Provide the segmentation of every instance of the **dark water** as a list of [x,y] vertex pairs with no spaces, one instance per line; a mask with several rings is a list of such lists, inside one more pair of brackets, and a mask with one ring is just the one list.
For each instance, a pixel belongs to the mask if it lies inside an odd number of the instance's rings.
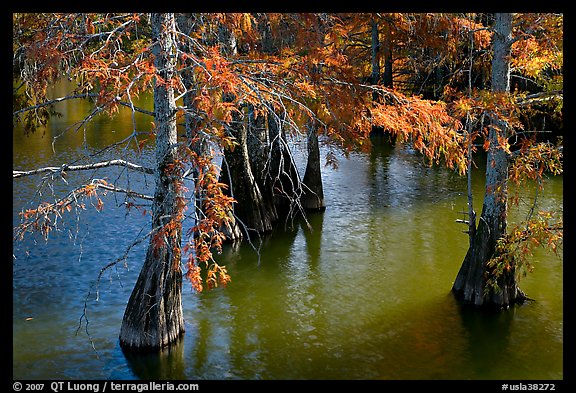
[[[13,243],[13,378],[18,379],[251,379],[563,379],[563,261],[546,250],[539,250],[532,259],[536,270],[521,281],[521,287],[535,301],[499,314],[483,314],[461,309],[450,294],[451,286],[466,252],[468,240],[456,220],[466,208],[466,180],[445,169],[423,167],[419,157],[408,148],[376,143],[371,154],[353,154],[349,159],[341,158],[339,169],[323,168],[327,212],[309,216],[312,232],[298,222],[289,230],[281,228],[265,240],[252,239],[260,255],[247,243],[235,250],[228,248],[218,258],[233,277],[229,287],[195,294],[185,282],[183,303],[187,329],[182,343],[159,355],[125,356],[117,345],[123,311],[144,258],[146,241],[133,247],[126,261],[105,272],[97,289],[93,286],[102,267],[120,257],[149,225],[149,218],[136,210],[127,215],[122,196],[101,195],[105,208],[99,212],[87,203],[86,211],[64,215],[60,233],[52,233],[47,244],[40,236],[27,237],[23,243]],[[50,123],[44,137],[41,132],[27,138],[16,128],[13,137],[13,169],[25,169],[67,163],[126,137],[133,129],[132,117],[124,113],[114,119],[99,118],[95,126],[68,131],[51,144],[64,125],[81,118],[88,108],[64,106],[65,116]],[[153,177],[126,173],[117,167],[92,173],[72,174],[66,180],[73,186],[92,175],[152,193]],[[18,224],[18,212],[38,201],[37,186],[41,175],[13,181],[13,224]],[[544,194],[538,198],[541,210],[563,208],[563,180],[561,176],[546,181]],[[43,188],[41,198],[49,200],[70,187],[59,180],[52,189]],[[482,166],[475,172],[474,191],[478,211],[481,206]],[[128,159],[137,159],[134,144],[118,151]],[[135,127],[145,129],[151,120],[137,115]],[[514,221],[526,215],[525,204],[511,214]],[[530,187],[519,192],[528,199],[535,191]]]

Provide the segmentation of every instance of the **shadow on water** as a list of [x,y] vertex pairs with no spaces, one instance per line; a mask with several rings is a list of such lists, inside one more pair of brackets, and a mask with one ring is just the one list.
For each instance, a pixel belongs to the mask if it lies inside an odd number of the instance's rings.
[[[320,212],[308,215],[309,228],[301,219],[296,219],[291,230],[279,225],[273,233],[260,239],[252,239],[255,249],[245,242],[238,247],[226,247],[219,257],[219,263],[226,266],[232,277],[232,281],[226,289],[219,288],[193,295],[195,299],[190,305],[190,298],[184,300],[186,327],[184,357],[186,378],[215,379],[251,379],[290,378],[304,365],[306,353],[296,348],[310,348],[319,337],[316,329],[325,324],[318,300],[311,290],[319,274],[317,270],[321,259],[321,240],[324,215]],[[154,358],[143,364],[151,366],[154,361],[165,363],[174,358],[170,356]],[[171,370],[175,368],[164,364],[161,369]]]
[[392,203],[389,190],[389,173],[390,158],[394,151],[394,145],[384,136],[377,135],[371,137],[372,147],[368,155],[367,166],[367,171],[370,184],[370,189],[369,202],[378,204],[384,206],[390,206]]
[[318,267],[321,255],[322,243],[322,234],[325,212],[314,212],[308,214],[307,220],[310,225],[309,228],[303,220],[300,221],[300,225],[306,241],[306,249],[308,256],[308,260],[312,269],[316,269]]
[[456,301],[456,308],[460,317],[466,338],[467,368],[474,373],[474,377],[484,379],[497,379],[498,375],[502,375],[502,370],[508,370],[506,374],[513,372],[515,365],[506,361],[506,354],[510,346],[510,339],[516,311],[516,307],[526,307],[530,305],[514,306],[502,311],[486,310],[479,310]]
[[[450,379],[496,379],[503,367],[513,367],[503,355],[507,352],[514,315],[514,308],[502,313],[490,313],[464,307],[449,293],[394,315],[388,315],[384,320],[374,321],[360,328],[355,339],[340,343],[333,351],[320,340],[316,349],[304,344],[305,337],[296,336],[282,325],[287,323],[289,309],[277,309],[277,316],[284,321],[279,325],[260,317],[269,314],[266,301],[245,300],[241,307],[231,304],[226,313],[219,313],[216,309],[224,300],[221,296],[204,302],[212,309],[208,321],[205,313],[198,313],[196,321],[192,321],[193,331],[188,334],[175,345],[156,354],[142,354],[124,353],[129,367],[138,378],[163,380],[204,379],[301,379],[366,379],[403,379],[407,380]],[[316,327],[331,323],[319,314],[314,318]],[[370,342],[366,342],[363,331],[370,332]],[[283,348],[293,352],[281,354]]]
[[184,347],[184,336],[174,344],[158,352],[144,353],[133,352],[122,350],[128,366],[136,377],[145,380],[181,380],[186,379],[185,372]]
[[270,360],[275,354],[274,350],[279,344],[275,341],[279,336],[278,332],[282,327],[282,321],[286,311],[281,307],[287,295],[282,278],[286,273],[286,266],[291,257],[291,250],[298,232],[297,228],[285,230],[283,226],[269,235],[252,239],[253,246],[245,242],[238,247],[227,246],[218,257],[219,264],[225,265],[233,279],[226,289],[218,288],[193,295],[195,299],[194,304],[190,305],[189,298],[184,300],[187,327],[185,352],[187,377],[206,379],[260,379],[267,370]]
[[[452,293],[447,293],[413,306],[405,308],[396,314],[387,315],[383,320],[364,326],[363,330],[372,332],[372,346],[367,348],[373,359],[382,358],[380,362],[371,362],[367,367],[373,367],[371,378],[378,379],[432,380],[481,380],[498,379],[505,367],[514,368],[514,364],[507,364],[505,354],[509,346],[511,329],[514,318],[514,309],[499,313],[491,313],[462,306],[454,297]],[[507,370],[504,374],[510,375],[513,371]]]
[[[191,291],[187,282],[184,283],[183,302],[186,331],[182,338],[175,344],[157,353],[134,353],[127,351],[122,351],[129,368],[138,379],[189,379],[192,374],[195,378],[208,379],[235,378],[234,370],[253,370],[258,377],[258,369],[252,361],[260,357],[261,348],[269,347],[263,340],[267,335],[258,319],[260,315],[269,315],[270,311],[257,295],[263,291],[256,287],[264,286],[275,277],[281,275],[282,266],[290,256],[290,250],[298,231],[277,229],[270,235],[251,239],[253,247],[247,241],[237,245],[227,244],[218,259],[220,264],[226,266],[234,279],[227,289],[218,288],[197,293]],[[243,352],[231,350],[236,347],[243,348]],[[258,356],[251,354],[254,350]],[[258,261],[258,252],[261,257]]]

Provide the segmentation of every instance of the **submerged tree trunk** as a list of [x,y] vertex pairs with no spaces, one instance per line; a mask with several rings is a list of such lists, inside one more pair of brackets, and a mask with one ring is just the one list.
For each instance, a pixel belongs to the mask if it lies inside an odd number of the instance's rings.
[[124,349],[135,350],[157,350],[176,341],[184,333],[184,323],[181,298],[182,284],[182,274],[180,263],[181,218],[178,211],[182,204],[181,185],[181,174],[175,169],[177,136],[175,115],[176,109],[173,88],[164,81],[170,81],[175,74],[176,58],[175,26],[173,14],[151,14],[153,36],[156,41],[153,48],[156,69],[159,77],[154,90],[154,109],[156,129],[156,190],[154,195],[152,225],[153,229],[145,261],[127,305],[122,324],[120,335],[120,344]]
[[320,152],[318,138],[317,128],[315,124],[310,124],[308,130],[307,144],[308,154],[307,164],[303,180],[304,192],[301,198],[301,204],[304,210],[313,211],[322,211],[326,209],[324,198],[322,179],[320,165]]
[[232,224],[227,228],[221,228],[228,239],[234,241],[242,239],[246,231],[252,230],[259,234],[270,232],[275,218],[274,213],[267,207],[259,186],[253,174],[247,145],[248,121],[247,117],[240,119],[238,114],[233,114],[235,118],[233,122],[236,126],[233,132],[238,144],[232,149],[225,149],[220,181],[228,186],[227,193],[236,200],[234,207],[234,218]]
[[[234,242],[240,240],[249,235],[249,230],[259,234],[270,232],[276,217],[275,211],[271,209],[265,198],[255,175],[248,144],[251,130],[255,125],[253,108],[247,104],[243,104],[238,108],[242,114],[234,113],[231,127],[231,131],[238,145],[233,148],[224,150],[224,158],[220,178],[220,182],[227,185],[226,193],[237,201],[234,205],[231,219],[222,230],[228,240]],[[221,52],[226,55],[235,55],[239,52],[235,33],[224,25],[220,25],[218,31],[218,40]],[[230,97],[223,96],[224,101],[229,101]],[[251,134],[250,142],[255,142]]]
[[263,206],[269,214],[273,222],[277,222],[278,214],[274,199],[274,192],[272,184],[269,180],[269,168],[271,153],[271,146],[269,130],[269,118],[272,114],[265,115],[261,114],[256,117],[256,113],[253,107],[249,105],[247,112],[248,131],[247,138],[247,143],[248,153],[252,171],[261,193],[263,200]]
[[285,132],[281,125],[280,118],[273,113],[269,113],[268,118],[268,130],[271,147],[271,157],[267,171],[267,181],[269,182],[274,194],[274,201],[279,217],[286,218],[291,218],[299,212],[300,204],[300,199],[302,192],[301,180],[291,151],[288,145]]
[[[525,295],[518,287],[514,268],[504,272],[498,279],[496,288],[487,287],[487,281],[492,273],[486,263],[495,256],[497,240],[506,234],[507,212],[507,194],[508,160],[507,154],[500,145],[499,140],[505,140],[508,135],[506,122],[496,119],[492,119],[492,125],[489,132],[489,139],[490,145],[487,157],[486,184],[483,207],[478,227],[472,237],[470,246],[453,286],[453,290],[457,297],[469,304],[499,308],[506,308],[514,303],[525,299]],[[512,18],[510,13],[496,14],[495,30],[493,46],[494,52],[492,66],[492,91],[499,93],[509,93],[510,57]]]

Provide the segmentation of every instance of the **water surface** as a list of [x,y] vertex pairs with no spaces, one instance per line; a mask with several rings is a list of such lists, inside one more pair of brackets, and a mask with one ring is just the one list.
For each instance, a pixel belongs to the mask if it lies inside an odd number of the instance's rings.
[[[299,221],[290,228],[281,227],[264,240],[252,239],[259,252],[246,243],[236,249],[226,248],[218,258],[232,276],[230,286],[196,294],[185,282],[183,299],[186,333],[180,344],[158,355],[125,356],[119,347],[118,336],[124,309],[144,258],[146,241],[133,247],[126,261],[107,271],[97,289],[94,285],[101,268],[120,257],[150,224],[148,216],[134,210],[127,215],[122,196],[101,195],[105,207],[101,212],[87,205],[86,211],[65,215],[61,232],[51,234],[48,243],[39,236],[27,237],[23,243],[13,243],[13,379],[510,379],[563,379],[563,260],[542,249],[533,256],[535,271],[521,281],[522,290],[536,300],[498,314],[486,314],[460,308],[449,292],[467,250],[468,239],[463,226],[454,222],[466,208],[466,179],[444,168],[427,168],[412,149],[376,141],[372,153],[353,153],[348,160],[341,156],[339,168],[323,167],[326,212],[309,216],[312,231]],[[67,131],[52,144],[54,135],[58,135],[66,124],[82,118],[83,108],[66,106],[65,117],[52,121],[46,131],[25,138],[18,128],[13,133],[13,169],[28,169],[71,162],[128,136],[135,126],[145,130],[151,119],[138,115],[135,125],[128,114],[110,120],[102,116],[94,126]],[[72,186],[91,176],[115,181],[152,194],[153,177],[127,173],[119,168],[108,168],[95,173],[71,174],[67,180]],[[18,224],[18,213],[39,200],[36,184],[42,176],[13,181],[13,224]],[[558,209],[564,204],[562,176],[546,180],[544,194],[539,196],[539,208]],[[481,162],[474,176],[475,202],[480,211],[483,186]],[[70,187],[59,180],[52,189],[44,187],[41,198],[49,200]],[[128,159],[141,160],[133,145],[119,151]],[[526,212],[525,204],[511,213],[511,221],[522,219]],[[533,186],[519,191],[527,200],[534,194]]]

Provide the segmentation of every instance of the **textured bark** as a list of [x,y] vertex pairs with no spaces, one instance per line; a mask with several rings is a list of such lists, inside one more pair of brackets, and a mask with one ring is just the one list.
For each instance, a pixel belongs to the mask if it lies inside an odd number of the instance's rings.
[[278,48],[274,46],[273,38],[272,29],[268,20],[267,14],[256,14],[257,23],[257,27],[261,37],[260,45],[263,52],[267,54],[274,54],[278,52]]
[[[192,70],[194,65],[193,61],[189,59],[184,59],[184,69],[180,71],[181,79],[187,90],[183,97],[183,106],[187,109],[184,118],[184,123],[185,135],[188,143],[188,147],[200,157],[210,157],[210,153],[209,142],[204,133],[198,132],[201,126],[197,118],[197,104],[195,99],[200,95],[200,88],[195,80]],[[189,14],[178,14],[177,19],[178,30],[184,34],[191,36],[195,27],[194,20]],[[197,220],[205,215],[201,203],[196,202],[205,199],[205,191],[200,187],[194,187],[194,199],[193,203]],[[196,186],[198,183],[198,179],[200,171],[206,174],[207,167],[200,168],[195,165],[191,169],[192,177]],[[180,44],[183,51],[187,53],[193,53],[195,49],[188,40]],[[196,236],[197,232],[193,234]]]
[[497,239],[492,234],[491,225],[483,219],[481,219],[470,247],[454,283],[453,290],[457,297],[465,302],[463,303],[480,307],[501,308],[506,308],[515,303],[525,299],[525,294],[518,288],[514,268],[502,274],[498,281],[498,290],[490,288],[485,293],[486,279],[490,273],[486,264],[494,254]]
[[324,198],[322,179],[320,165],[320,152],[316,125],[310,125],[308,132],[307,143],[308,155],[307,164],[303,180],[304,192],[301,198],[301,204],[304,209],[308,211],[322,211],[326,209]]
[[279,119],[271,114],[268,118],[268,128],[271,147],[271,158],[269,164],[270,166],[267,172],[267,181],[271,182],[270,186],[273,190],[274,194],[274,201],[279,217],[292,217],[297,211],[302,191],[300,177],[286,139],[285,133],[280,124]]
[[[270,232],[276,218],[275,211],[271,209],[264,196],[253,171],[248,148],[249,135],[251,128],[255,128],[255,121],[252,108],[247,104],[240,108],[242,114],[234,113],[231,131],[239,145],[232,149],[225,149],[220,181],[228,186],[226,193],[235,199],[234,211],[230,212],[232,220],[221,229],[229,241],[235,242],[249,235],[246,231],[254,231],[259,234]],[[233,32],[224,25],[219,25],[218,38],[222,54],[235,56],[238,52],[237,40]],[[232,97],[223,96],[225,101],[231,101]],[[256,142],[252,135],[250,141],[252,145]]]
[[[369,80],[371,84],[376,85],[381,83],[384,87],[393,87],[392,74],[392,43],[391,39],[390,22],[383,21],[384,37],[384,41],[380,43],[380,25],[374,18],[371,22],[371,74]],[[373,125],[370,134],[373,136],[383,136],[386,130],[381,127]],[[381,94],[376,91],[372,91],[372,101],[378,101],[382,100]],[[383,56],[384,60],[384,68],[382,72],[380,63]]]
[[227,193],[237,201],[234,205],[234,221],[230,227],[222,228],[228,239],[234,241],[242,239],[244,230],[253,230],[260,234],[270,232],[275,218],[273,213],[267,208],[259,186],[253,174],[249,156],[247,142],[248,124],[247,119],[240,119],[236,113],[233,124],[238,124],[233,133],[238,145],[233,149],[226,149],[224,153],[225,162],[223,166],[220,181],[228,186]]
[[268,212],[273,222],[277,221],[278,217],[278,213],[274,201],[274,194],[273,185],[270,179],[270,151],[271,149],[268,123],[271,112],[268,116],[260,115],[256,118],[254,109],[250,106],[247,111],[248,132],[247,137],[247,143],[248,153],[252,171],[261,193],[263,200],[263,206]]
[[[183,60],[185,68],[179,72],[183,83],[187,88],[187,92],[183,95],[183,106],[188,109],[184,116],[185,135],[190,143],[189,147],[196,153],[201,156],[207,156],[209,153],[209,144],[203,134],[198,132],[199,126],[195,114],[197,106],[195,100],[199,95],[200,89],[195,81],[192,70],[194,65],[193,61],[187,58]],[[188,14],[179,14],[177,18],[178,30],[187,35],[192,35],[195,27],[193,18]],[[193,53],[196,48],[191,45],[189,41],[185,41],[185,43],[181,43],[181,50],[188,53]],[[198,168],[192,168],[196,175],[198,171]]]
[[218,42],[220,45],[220,50],[223,55],[229,56],[233,56],[238,54],[238,45],[236,36],[225,24],[220,24],[218,27]]
[[436,61],[437,65],[434,70],[434,80],[435,80],[433,88],[432,98],[436,100],[440,100],[443,93],[443,89],[445,85],[444,79],[445,79],[449,71],[447,67],[443,64],[440,56],[437,56]]
[[[494,125],[490,128],[489,135],[490,146],[487,157],[485,196],[481,215],[478,227],[471,240],[469,249],[453,286],[453,290],[457,297],[469,304],[499,308],[506,308],[514,303],[525,299],[523,292],[518,288],[514,268],[502,274],[498,281],[498,289],[486,288],[486,282],[490,274],[487,263],[495,254],[497,240],[506,234],[507,210],[507,194],[508,160],[507,154],[499,145],[498,138],[507,138],[507,124],[497,119],[492,119]],[[492,92],[509,92],[510,86],[510,56],[512,20],[511,13],[496,14],[493,48],[494,52],[492,66]]]
[[[176,341],[184,333],[184,323],[181,300],[182,274],[180,263],[181,222],[177,222],[172,236],[163,236],[164,242],[158,242],[157,236],[152,235],[143,266],[127,305],[122,324],[120,335],[120,345],[126,350],[157,350]],[[155,59],[155,67],[161,79],[157,81],[154,91],[154,107],[156,130],[156,190],[154,195],[152,225],[156,233],[177,216],[178,195],[180,178],[171,170],[167,170],[175,161],[176,156],[175,147],[177,140],[175,115],[176,111],[173,89],[161,81],[169,81],[174,76],[176,61],[176,44],[174,40],[175,25],[173,14],[152,14],[152,32],[156,41],[153,48]]]

